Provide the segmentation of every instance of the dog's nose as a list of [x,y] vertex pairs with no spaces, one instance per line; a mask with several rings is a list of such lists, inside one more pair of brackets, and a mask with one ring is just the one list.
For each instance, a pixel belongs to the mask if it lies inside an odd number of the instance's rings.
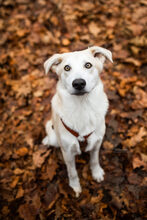
[[75,79],[72,83],[73,87],[78,90],[80,90],[84,89],[84,88],[86,85],[86,81],[84,79],[78,78],[80,79]]

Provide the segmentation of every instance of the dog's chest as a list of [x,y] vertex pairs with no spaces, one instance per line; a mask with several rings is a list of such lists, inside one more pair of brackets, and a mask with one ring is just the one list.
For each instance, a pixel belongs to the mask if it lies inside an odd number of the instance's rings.
[[91,103],[82,102],[76,103],[78,102],[72,102],[68,103],[64,103],[64,105],[60,106],[60,109],[58,109],[58,113],[62,119],[63,119],[67,126],[76,131],[82,136],[86,135],[95,130],[98,122],[98,114],[97,107],[92,105]]
[[[72,109],[69,111],[72,113],[67,116],[67,119],[73,126],[79,130],[79,131],[85,129],[83,128],[87,128],[84,126],[88,126],[90,127],[95,125],[96,123],[96,110],[95,112],[92,108],[92,106],[84,105],[80,104],[82,105],[72,106]],[[69,112],[68,110],[67,114]]]

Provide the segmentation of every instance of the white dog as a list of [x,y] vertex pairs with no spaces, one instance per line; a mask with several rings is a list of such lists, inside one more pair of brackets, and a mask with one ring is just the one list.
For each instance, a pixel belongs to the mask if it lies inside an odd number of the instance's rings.
[[90,151],[90,166],[93,178],[98,182],[102,181],[104,178],[104,172],[99,163],[99,151],[105,132],[105,117],[108,107],[108,99],[103,89],[103,85],[99,75],[103,68],[103,64],[106,58],[112,62],[112,55],[110,51],[101,47],[94,46],[85,50],[53,55],[44,64],[46,75],[50,69],[58,75],[59,80],[57,84],[56,94],[54,96],[52,100],[52,118],[46,123],[46,131],[47,135],[43,140],[43,144],[57,147],[60,146],[67,168],[69,180],[69,184],[73,189],[78,197],[81,191],[81,188],[75,164],[75,156],[81,153],[80,145],[83,142],[87,144],[85,152]]

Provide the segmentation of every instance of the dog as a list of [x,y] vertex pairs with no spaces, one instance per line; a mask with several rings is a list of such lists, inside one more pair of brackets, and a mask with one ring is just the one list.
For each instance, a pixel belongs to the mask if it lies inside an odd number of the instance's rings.
[[58,78],[56,92],[51,101],[52,111],[52,117],[46,124],[46,131],[47,135],[42,141],[44,145],[59,147],[60,146],[67,169],[70,187],[75,191],[77,198],[81,192],[81,187],[75,164],[75,156],[81,154],[81,149],[80,147],[82,143],[86,143],[85,152],[90,152],[90,167],[94,180],[98,182],[103,181],[104,177],[104,172],[99,163],[99,151],[105,132],[105,116],[109,106],[107,97],[104,91],[102,82],[100,78],[100,74],[103,68],[103,65],[106,58],[113,63],[112,57],[112,53],[108,50],[104,48],[96,46],[80,51],[71,52],[60,54],[55,54],[45,61],[44,66],[46,75],[51,70],[57,74]]

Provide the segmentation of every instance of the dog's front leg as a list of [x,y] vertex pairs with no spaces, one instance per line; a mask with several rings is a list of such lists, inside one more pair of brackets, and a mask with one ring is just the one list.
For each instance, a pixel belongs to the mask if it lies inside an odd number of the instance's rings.
[[62,147],[61,151],[62,150],[63,157],[66,165],[67,166],[67,170],[69,179],[69,184],[75,192],[76,193],[76,197],[78,197],[81,192],[81,188],[77,172],[75,162],[75,154],[71,151],[65,151]]
[[104,172],[100,165],[99,160],[99,152],[102,141],[103,140],[98,140],[95,146],[90,152],[90,166],[93,178],[98,182],[100,182],[104,180]]

